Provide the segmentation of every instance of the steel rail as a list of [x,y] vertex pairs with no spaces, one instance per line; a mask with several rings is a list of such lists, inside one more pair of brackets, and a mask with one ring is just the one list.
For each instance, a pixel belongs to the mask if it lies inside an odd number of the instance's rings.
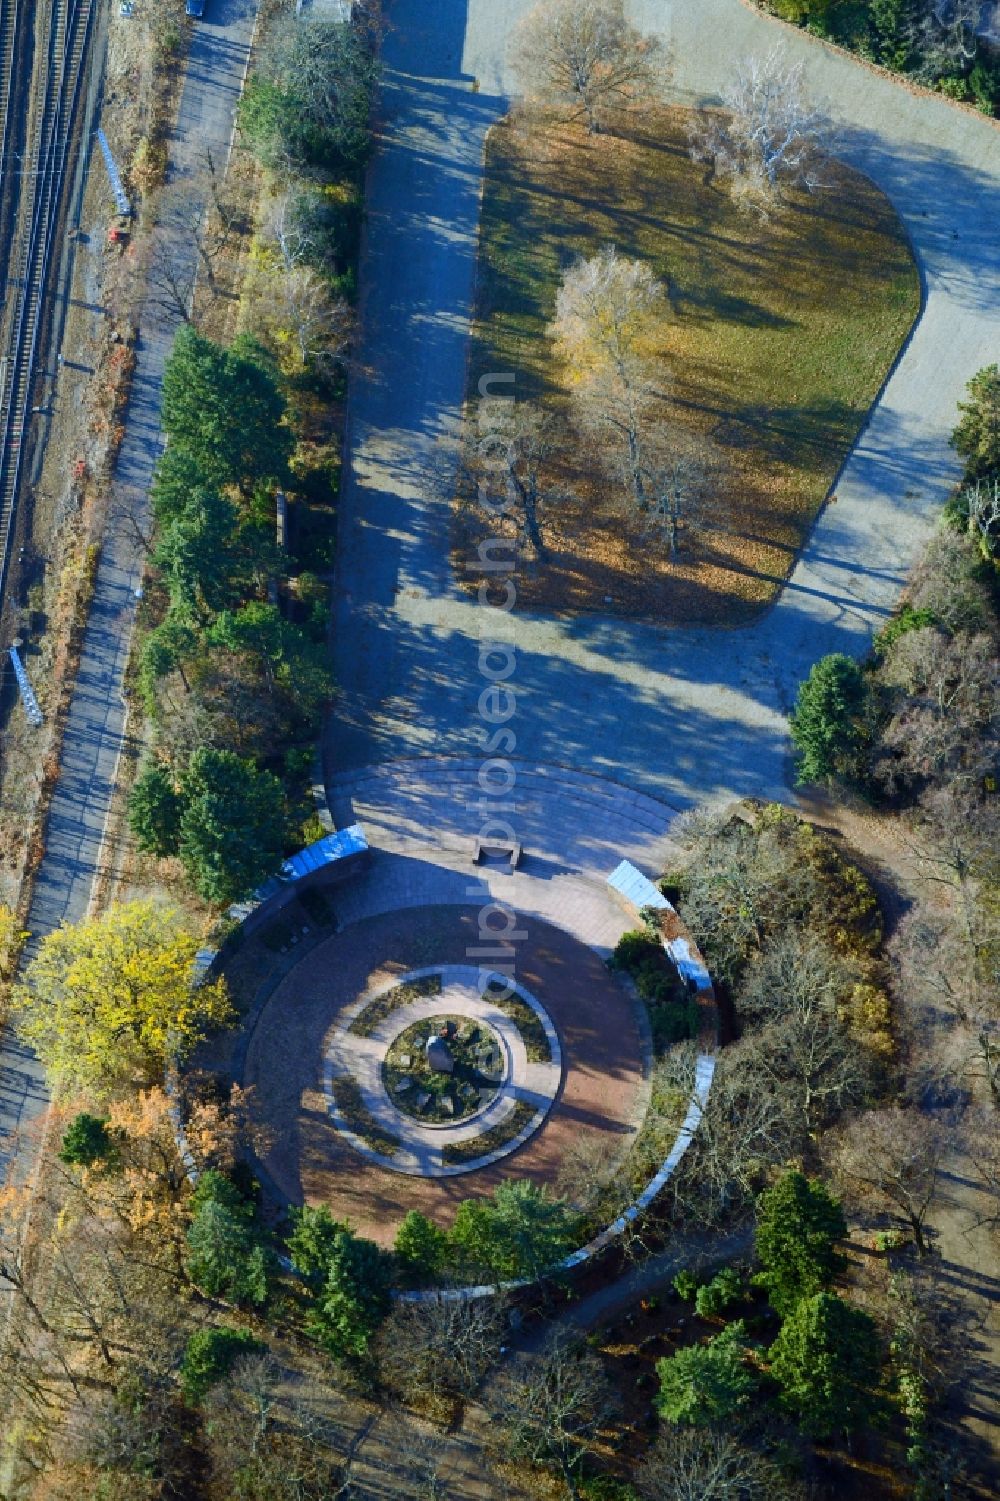
[[83,60],[91,22],[93,0],[58,0],[52,12],[47,51],[45,88],[36,96],[31,127],[25,145],[24,161],[36,160],[35,170],[24,180],[29,183],[30,217],[20,216],[20,234],[12,259],[16,256],[16,272],[9,282],[17,286],[17,304],[0,379],[0,608],[4,598],[17,517],[17,501],[26,438],[31,416],[30,404],[44,310],[44,300],[67,160],[83,74]]
[[16,44],[21,0],[0,0],[0,178],[6,170],[10,119],[10,103],[14,88],[14,68],[16,57]]

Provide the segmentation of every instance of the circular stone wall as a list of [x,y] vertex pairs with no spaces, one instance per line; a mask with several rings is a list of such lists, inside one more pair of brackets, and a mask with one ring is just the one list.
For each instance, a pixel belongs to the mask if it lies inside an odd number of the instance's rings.
[[[537,1004],[551,1031],[550,1060],[528,1064],[523,1013],[520,1039],[522,1076],[516,1084],[508,1058],[498,1099],[462,1123],[412,1127],[451,1138],[453,1150],[471,1133],[483,1139],[498,1103],[510,1111],[510,1101],[532,1106],[528,1133],[505,1141],[501,1155],[443,1162],[442,1142],[435,1149],[443,1172],[409,1171],[400,1155],[400,1112],[372,1113],[355,1069],[342,1069],[344,1039],[366,1040],[347,1030],[372,1000],[421,977],[440,976],[440,991],[406,1000],[425,1007],[425,1014],[459,1014],[445,989],[456,983],[476,992],[489,1011],[482,1017],[511,1050],[518,1030],[496,1006],[471,957],[481,945],[477,908],[427,907],[364,920],[319,943],[281,980],[266,1001],[247,1044],[237,1081],[252,1088],[252,1116],[268,1146],[260,1152],[266,1187],[291,1203],[324,1203],[363,1233],[387,1243],[407,1211],[415,1207],[446,1225],[463,1197],[488,1193],[501,1181],[523,1178],[554,1185],[568,1152],[589,1141],[598,1149],[627,1150],[646,1103],[642,1046],[631,1000],[597,954],[565,932],[528,916],[521,922],[527,937],[516,945],[515,997]],[[364,1082],[389,1099],[381,1080],[382,1059],[392,1037],[417,1018],[398,1006],[385,1034],[378,1039],[381,1055]]]
[[[428,1020],[412,1022],[389,1043],[381,1065],[381,1081],[393,1107],[419,1124],[455,1125],[478,1118],[495,1099],[506,1082],[504,1050],[500,1038],[484,1020],[436,1012]],[[435,1061],[434,1048],[443,1046],[446,1064]]]
[[541,1126],[559,1090],[562,1078],[562,1054],[556,1030],[539,1001],[522,985],[491,970],[464,965],[440,965],[402,975],[394,985],[372,990],[338,1016],[326,1043],[324,1082],[331,1119],[355,1150],[384,1166],[412,1176],[447,1177],[487,1167],[521,1146]]

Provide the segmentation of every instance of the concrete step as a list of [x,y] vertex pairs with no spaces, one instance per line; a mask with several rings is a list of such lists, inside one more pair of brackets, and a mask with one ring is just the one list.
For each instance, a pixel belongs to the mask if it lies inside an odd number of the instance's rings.
[[525,850],[527,860],[544,860],[552,869],[576,870],[603,878],[620,858],[628,857],[653,874],[662,863],[676,809],[618,783],[570,768],[513,760],[517,780],[508,797],[484,794],[478,780],[482,758],[426,757],[384,763],[333,777],[328,789],[333,817],[338,826],[355,819],[364,824],[371,842],[391,850],[423,845],[456,851],[476,834],[477,804],[515,803],[509,814],[498,808],[497,818],[508,818]]
[[[513,760],[517,778],[511,797],[522,801],[527,793],[548,800],[568,799],[627,817],[653,834],[667,828],[680,810],[618,783],[571,769]],[[406,761],[389,762],[360,772],[336,774],[329,784],[331,801],[343,808],[348,797],[381,801],[387,783],[404,783],[410,788],[464,802],[477,800],[484,795],[478,781],[482,759],[417,758]]]

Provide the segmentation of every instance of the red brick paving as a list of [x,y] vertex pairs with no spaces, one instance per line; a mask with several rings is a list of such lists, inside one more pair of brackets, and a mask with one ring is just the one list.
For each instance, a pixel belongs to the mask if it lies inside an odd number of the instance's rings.
[[563,1050],[564,1079],[560,1094],[544,1125],[520,1150],[488,1169],[441,1180],[417,1179],[381,1168],[358,1154],[330,1123],[322,1086],[324,1039],[340,1010],[368,989],[410,969],[438,963],[469,963],[467,950],[479,943],[477,908],[429,907],[363,920],[315,947],[279,985],[261,1014],[247,1049],[243,1083],[254,1088],[256,1120],[274,1133],[274,1145],[262,1159],[276,1187],[292,1202],[324,1203],[364,1233],[387,1243],[407,1210],[417,1207],[446,1225],[463,1197],[488,1193],[501,1181],[525,1177],[552,1184],[566,1147],[583,1133],[620,1139],[624,1150],[642,1085],[641,1047],[629,999],[598,956],[568,934],[532,917],[520,921],[529,936],[517,945],[516,976],[543,1004],[557,1028]]

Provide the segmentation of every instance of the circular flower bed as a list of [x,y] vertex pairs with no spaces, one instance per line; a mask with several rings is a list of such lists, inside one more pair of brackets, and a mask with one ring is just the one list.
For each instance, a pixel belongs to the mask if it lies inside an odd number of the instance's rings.
[[507,1069],[505,1052],[494,1029],[479,1019],[442,1014],[427,1017],[406,1027],[389,1045],[382,1066],[382,1079],[392,1104],[407,1115],[426,1124],[460,1122],[481,1111],[494,1099],[505,1080]]

